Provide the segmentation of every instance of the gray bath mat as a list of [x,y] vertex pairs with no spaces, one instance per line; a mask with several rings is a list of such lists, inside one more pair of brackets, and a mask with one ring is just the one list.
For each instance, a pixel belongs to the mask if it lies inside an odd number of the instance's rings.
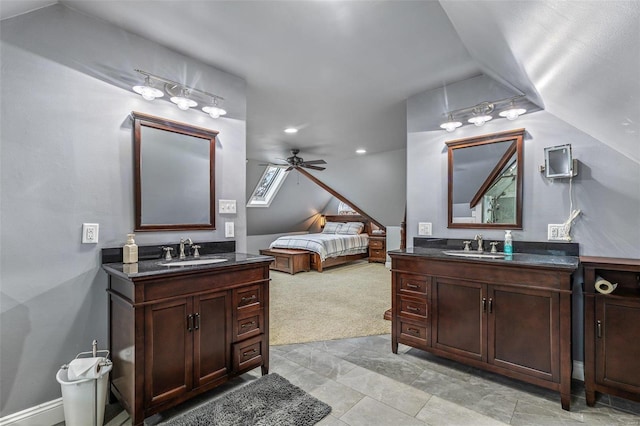
[[331,407],[325,403],[315,398],[277,374],[271,373],[253,381],[238,389],[200,406],[180,416],[161,424],[165,426],[225,426],[229,425],[248,426],[286,426],[310,426],[317,423],[331,412]]

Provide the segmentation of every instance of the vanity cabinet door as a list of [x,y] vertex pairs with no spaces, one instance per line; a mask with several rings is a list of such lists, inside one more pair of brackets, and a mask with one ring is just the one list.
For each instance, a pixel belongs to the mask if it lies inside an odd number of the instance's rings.
[[631,297],[624,298],[596,295],[595,321],[595,380],[597,384],[631,393],[634,399],[639,400],[640,390],[640,332],[637,327],[640,322],[640,299]]
[[488,363],[546,380],[555,382],[559,381],[559,315],[559,294],[551,292],[514,287],[489,285],[488,290],[487,316],[488,320]]
[[145,354],[144,367],[145,407],[151,407],[186,394],[192,388],[192,348],[193,340],[188,317],[193,311],[191,298],[179,298],[166,302],[150,305],[145,308]]
[[194,350],[193,356],[194,362],[194,388],[208,383],[228,374],[230,365],[230,355],[229,350],[231,339],[231,301],[230,292],[213,293],[194,298],[193,328]]
[[486,361],[486,332],[484,311],[486,307],[486,285],[469,281],[447,279],[436,277],[433,284],[432,297],[433,314],[432,321],[432,331],[433,347],[456,355],[483,361]]

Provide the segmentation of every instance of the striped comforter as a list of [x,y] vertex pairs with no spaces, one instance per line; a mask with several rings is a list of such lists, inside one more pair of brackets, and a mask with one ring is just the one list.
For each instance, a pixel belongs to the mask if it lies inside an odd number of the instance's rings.
[[369,236],[365,233],[353,235],[330,234],[319,233],[315,234],[293,235],[280,237],[270,244],[270,248],[302,249],[318,253],[322,262],[328,258],[346,255],[358,254],[367,252]]

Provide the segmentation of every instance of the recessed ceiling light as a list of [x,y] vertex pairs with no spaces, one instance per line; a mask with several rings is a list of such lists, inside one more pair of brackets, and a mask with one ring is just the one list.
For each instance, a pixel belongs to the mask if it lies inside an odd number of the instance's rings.
[[358,154],[365,154],[367,151],[366,150],[361,148],[362,149],[357,149],[356,152]]
[[284,132],[289,134],[293,134],[298,132],[298,129],[294,128],[286,128],[284,131]]

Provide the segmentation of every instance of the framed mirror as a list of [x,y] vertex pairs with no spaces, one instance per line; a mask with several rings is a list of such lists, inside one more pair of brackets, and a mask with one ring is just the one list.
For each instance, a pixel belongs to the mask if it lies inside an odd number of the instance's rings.
[[510,131],[445,142],[448,147],[448,228],[477,228],[522,229],[523,143],[525,128]]
[[136,112],[132,112],[131,116],[133,120],[134,156],[135,231],[194,230],[215,230],[215,138],[219,132]]

